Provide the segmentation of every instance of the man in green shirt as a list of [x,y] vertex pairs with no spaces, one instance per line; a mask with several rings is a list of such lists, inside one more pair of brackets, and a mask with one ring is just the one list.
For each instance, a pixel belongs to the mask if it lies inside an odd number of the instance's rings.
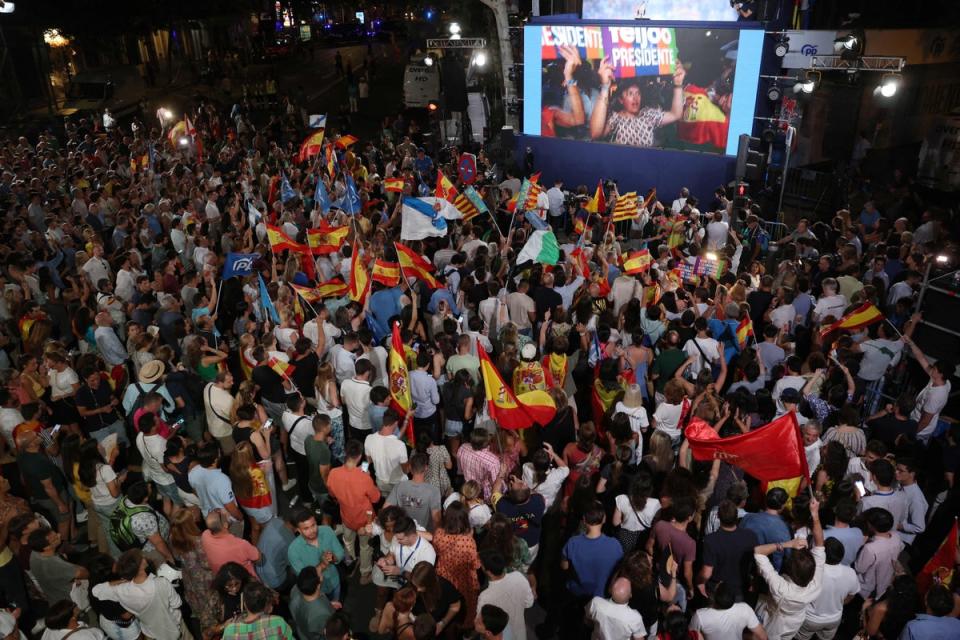
[[665,348],[655,357],[651,371],[651,376],[655,383],[655,389],[658,394],[662,394],[666,384],[674,375],[676,371],[688,357],[679,347],[679,335],[674,329],[665,333],[663,337]]
[[331,468],[331,453],[328,443],[332,428],[329,416],[319,412],[312,420],[314,435],[305,441],[305,450],[308,466],[309,488],[318,507],[322,509],[328,501],[328,491],[326,485],[326,480]]
[[288,549],[288,558],[291,568],[298,574],[304,567],[315,567],[318,574],[322,576],[322,590],[332,602],[339,602],[340,592],[340,579],[336,564],[344,559],[344,550],[331,527],[324,525],[318,526],[314,513],[306,509],[300,509],[294,515],[292,520],[300,535],[293,540]]
[[242,597],[245,612],[225,625],[222,636],[222,640],[249,640],[254,638],[258,640],[294,640],[295,636],[291,627],[281,616],[271,615],[274,599],[274,592],[260,582],[252,581],[243,588]]
[[328,620],[335,611],[328,599],[321,589],[322,580],[315,570],[310,567],[305,567],[298,575],[296,585],[291,591],[289,605],[295,629],[300,640],[321,640],[324,636],[325,627]]
[[471,337],[465,334],[459,335],[457,346],[457,353],[453,355],[447,360],[446,367],[449,379],[452,379],[457,371],[464,369],[468,369],[475,384],[479,382],[479,372],[480,362],[477,356],[471,354]]

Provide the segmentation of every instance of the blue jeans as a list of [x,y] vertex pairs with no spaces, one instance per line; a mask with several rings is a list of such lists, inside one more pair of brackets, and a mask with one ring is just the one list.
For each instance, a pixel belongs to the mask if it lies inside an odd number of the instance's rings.
[[118,421],[95,431],[89,433],[99,444],[112,433],[117,435],[118,444],[129,447],[130,443],[127,436],[125,427],[123,421]]

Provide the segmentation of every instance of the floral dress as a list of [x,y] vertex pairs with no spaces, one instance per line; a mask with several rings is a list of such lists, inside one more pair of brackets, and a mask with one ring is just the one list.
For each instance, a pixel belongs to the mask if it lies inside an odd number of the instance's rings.
[[198,619],[202,629],[206,630],[219,624],[219,610],[220,599],[212,589],[213,576],[206,557],[198,542],[192,550],[178,555],[182,565],[182,571],[185,578],[182,582],[185,598],[191,609],[194,617]]
[[467,626],[471,626],[476,614],[476,609],[479,592],[478,570],[481,566],[475,541],[471,533],[455,535],[446,533],[442,528],[434,532],[433,543],[437,558],[436,564],[437,574],[446,579],[461,593],[464,599],[465,613],[462,618]]

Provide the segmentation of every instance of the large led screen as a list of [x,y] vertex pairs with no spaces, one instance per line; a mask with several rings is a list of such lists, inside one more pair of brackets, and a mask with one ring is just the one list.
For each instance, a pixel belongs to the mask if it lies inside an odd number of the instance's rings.
[[761,30],[654,27],[637,25],[624,26],[592,25],[549,25],[525,27],[524,39],[524,134],[643,147],[687,150],[736,155],[738,135],[751,133],[756,100],[763,35]]
[[685,0],[681,3],[674,0],[584,0],[582,15],[585,20],[620,20],[643,19],[665,21],[694,21],[711,22],[734,21],[753,17],[750,3],[732,3],[728,0]]

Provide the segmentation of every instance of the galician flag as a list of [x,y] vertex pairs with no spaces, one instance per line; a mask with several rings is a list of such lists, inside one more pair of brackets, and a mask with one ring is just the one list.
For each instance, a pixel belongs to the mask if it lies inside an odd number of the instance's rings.
[[528,261],[532,261],[544,264],[556,265],[559,259],[559,246],[556,238],[554,234],[551,230],[538,230],[533,232],[517,257],[516,264],[522,264]]

